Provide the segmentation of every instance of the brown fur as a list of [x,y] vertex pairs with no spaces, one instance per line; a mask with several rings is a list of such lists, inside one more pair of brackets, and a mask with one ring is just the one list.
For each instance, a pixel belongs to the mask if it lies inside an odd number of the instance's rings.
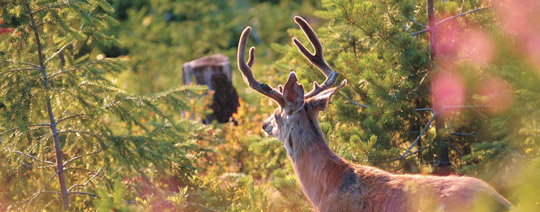
[[[312,203],[316,211],[457,211],[474,211],[479,208],[474,205],[483,202],[489,203],[487,211],[504,211],[511,207],[511,204],[486,183],[478,179],[469,177],[449,176],[444,177],[417,175],[400,175],[392,174],[370,166],[360,166],[351,164],[331,151],[326,142],[319,127],[317,119],[318,112],[309,107],[310,101],[306,101],[306,106],[301,110],[291,115],[282,114],[281,109],[277,110],[275,115],[269,119],[271,125],[279,129],[272,134],[279,138],[287,138],[284,143],[288,149],[287,142],[292,142],[292,149],[288,150],[296,174],[305,194]],[[316,129],[311,128],[310,120],[315,123]]]
[[301,110],[289,115],[279,108],[275,114],[266,121],[265,126],[268,133],[274,135],[284,143],[298,179],[305,194],[311,202],[316,211],[449,211],[478,211],[482,206],[488,211],[507,211],[512,205],[486,183],[478,179],[469,177],[451,176],[397,175],[369,166],[360,166],[351,164],[331,151],[324,137],[317,120],[319,104],[315,104],[314,99],[308,99]]

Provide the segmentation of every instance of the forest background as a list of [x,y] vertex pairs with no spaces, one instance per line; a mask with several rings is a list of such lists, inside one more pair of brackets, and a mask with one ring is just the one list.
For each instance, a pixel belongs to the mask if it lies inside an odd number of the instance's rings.
[[[297,72],[301,83],[309,90],[313,81],[321,82],[324,76],[297,52],[291,41],[292,36],[308,43],[293,21],[295,14],[306,18],[315,29],[325,49],[326,61],[350,83],[333,97],[331,105],[320,117],[321,126],[333,151],[354,163],[375,166],[393,173],[448,174],[474,176],[486,181],[512,202],[516,211],[540,211],[540,124],[540,27],[540,2],[533,0],[401,0],[307,0],[200,0],[196,1],[150,0],[98,0],[34,1],[0,0],[0,178],[0,211],[166,211],[310,211],[311,207],[302,193],[282,144],[274,138],[264,136],[261,129],[263,119],[269,116],[278,105],[247,87],[236,67],[236,49],[241,31],[248,25],[254,27],[249,43],[257,47],[257,60],[253,70],[260,80],[274,86],[283,82],[290,71]],[[233,84],[240,95],[240,106],[234,117],[238,124],[231,123],[203,125],[200,121],[209,112],[212,92],[203,86],[182,86],[182,64],[191,60],[216,53],[224,54],[233,60]]]

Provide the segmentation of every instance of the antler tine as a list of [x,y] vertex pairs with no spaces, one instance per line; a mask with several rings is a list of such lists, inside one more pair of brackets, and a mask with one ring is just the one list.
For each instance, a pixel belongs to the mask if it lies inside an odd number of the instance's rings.
[[336,79],[339,74],[333,70],[325,61],[323,55],[322,45],[319,40],[316,34],[307,21],[300,17],[296,15],[295,21],[300,27],[308,38],[313,46],[315,50],[314,54],[309,51],[302,45],[298,39],[294,38],[293,37],[293,41],[299,50],[313,65],[317,66],[326,77],[326,79],[323,85],[319,87],[318,83],[314,81],[314,86],[313,90],[306,94],[305,98],[311,97],[317,94],[333,85]]
[[248,59],[247,64],[250,68],[252,67],[255,59],[255,47],[251,47],[249,51],[249,55]]
[[252,88],[262,94],[276,101],[280,106],[284,106],[284,100],[282,94],[276,90],[266,84],[258,82],[254,77],[251,68],[254,62],[255,56],[254,57],[255,47],[250,47],[248,62],[245,62],[245,52],[248,38],[251,31],[251,27],[246,27],[241,35],[240,40],[238,47],[238,53],[237,57],[238,67],[242,73],[244,77],[245,82]]

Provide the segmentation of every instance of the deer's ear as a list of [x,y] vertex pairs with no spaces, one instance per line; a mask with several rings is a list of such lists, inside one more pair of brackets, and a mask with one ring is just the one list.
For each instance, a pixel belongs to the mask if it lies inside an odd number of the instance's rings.
[[333,94],[339,89],[345,86],[347,82],[345,79],[340,85],[335,87],[329,88],[314,96],[306,100],[306,105],[307,103],[309,107],[315,111],[325,111],[330,100]]
[[283,93],[284,103],[285,101],[283,108],[287,114],[291,114],[301,109],[304,105],[304,90],[302,85],[298,84],[298,80],[296,76],[295,72],[291,72],[286,83],[283,88]]

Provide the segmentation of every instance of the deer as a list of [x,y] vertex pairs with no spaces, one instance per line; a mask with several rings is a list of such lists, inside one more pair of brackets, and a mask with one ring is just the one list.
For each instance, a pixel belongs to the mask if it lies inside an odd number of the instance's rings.
[[291,39],[301,54],[327,77],[321,86],[315,80],[312,91],[304,93],[303,85],[299,83],[295,72],[290,72],[286,83],[276,89],[255,79],[252,70],[255,58],[255,47],[250,47],[248,62],[245,61],[246,45],[252,29],[249,25],[244,29],[239,40],[237,56],[238,67],[247,85],[261,94],[275,101],[279,106],[272,115],[263,122],[262,129],[266,134],[276,137],[284,146],[304,194],[311,203],[315,211],[386,211],[390,212],[425,211],[460,211],[508,211],[513,205],[486,182],[476,178],[460,176],[436,176],[413,174],[394,174],[375,167],[353,164],[334,153],[330,148],[319,125],[318,116],[321,111],[325,111],[333,94],[348,83],[345,78],[338,86],[333,86],[339,74],[330,67],[323,57],[323,47],[316,34],[307,21],[297,15],[294,19],[314,48],[314,54],[306,49],[297,38]]

